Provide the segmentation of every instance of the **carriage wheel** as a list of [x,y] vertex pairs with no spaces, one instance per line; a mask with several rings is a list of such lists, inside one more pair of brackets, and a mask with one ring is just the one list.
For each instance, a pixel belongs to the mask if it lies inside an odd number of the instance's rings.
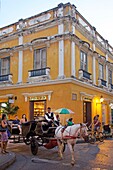
[[104,141],[104,136],[102,132],[99,132],[99,141],[102,142]]
[[31,140],[26,138],[23,138],[24,143],[27,145],[31,144]]
[[94,134],[93,136],[92,133],[89,133],[88,138],[89,143],[94,144],[96,142],[96,138]]
[[35,137],[32,137],[31,142],[31,151],[33,155],[36,155],[38,151],[38,143]]

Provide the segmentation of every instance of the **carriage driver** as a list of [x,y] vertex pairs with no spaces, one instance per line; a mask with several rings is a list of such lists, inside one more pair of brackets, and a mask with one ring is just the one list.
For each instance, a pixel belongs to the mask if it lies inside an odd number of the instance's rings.
[[45,118],[47,121],[50,128],[52,126],[52,122],[53,123],[57,124],[57,120],[56,116],[52,111],[51,113],[51,108],[49,107],[47,108],[48,112],[45,114]]

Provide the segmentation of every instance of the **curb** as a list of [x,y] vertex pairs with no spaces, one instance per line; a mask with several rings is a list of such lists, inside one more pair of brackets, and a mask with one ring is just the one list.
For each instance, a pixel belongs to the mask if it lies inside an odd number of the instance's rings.
[[15,153],[11,152],[8,154],[10,155],[7,159],[7,160],[0,164],[0,170],[4,170],[9,166],[15,162],[16,158],[16,157]]

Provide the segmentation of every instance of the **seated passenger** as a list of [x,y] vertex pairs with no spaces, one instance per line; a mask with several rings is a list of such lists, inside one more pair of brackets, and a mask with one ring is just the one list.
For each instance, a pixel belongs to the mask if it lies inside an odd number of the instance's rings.
[[72,122],[73,118],[70,118],[66,120],[67,124],[62,128],[62,133],[63,133],[65,129],[69,126],[75,125],[74,124],[73,120]]
[[69,118],[67,122],[67,126],[71,126],[75,124],[74,123],[73,120],[72,122],[73,118]]
[[19,129],[20,133],[18,134],[22,134],[22,132],[20,124],[20,119],[19,121],[17,114],[15,117],[15,121],[14,119],[11,126],[13,129],[13,127],[17,127]]
[[58,114],[56,116],[57,122],[56,122],[59,127],[60,125],[60,118]]
[[23,114],[22,117],[21,121],[20,119],[20,124],[27,122],[27,119],[25,114]]

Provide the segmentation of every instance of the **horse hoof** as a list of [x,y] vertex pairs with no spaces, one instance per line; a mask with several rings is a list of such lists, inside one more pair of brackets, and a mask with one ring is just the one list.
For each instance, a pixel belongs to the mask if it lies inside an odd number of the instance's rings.
[[74,166],[75,162],[71,162],[71,165]]

